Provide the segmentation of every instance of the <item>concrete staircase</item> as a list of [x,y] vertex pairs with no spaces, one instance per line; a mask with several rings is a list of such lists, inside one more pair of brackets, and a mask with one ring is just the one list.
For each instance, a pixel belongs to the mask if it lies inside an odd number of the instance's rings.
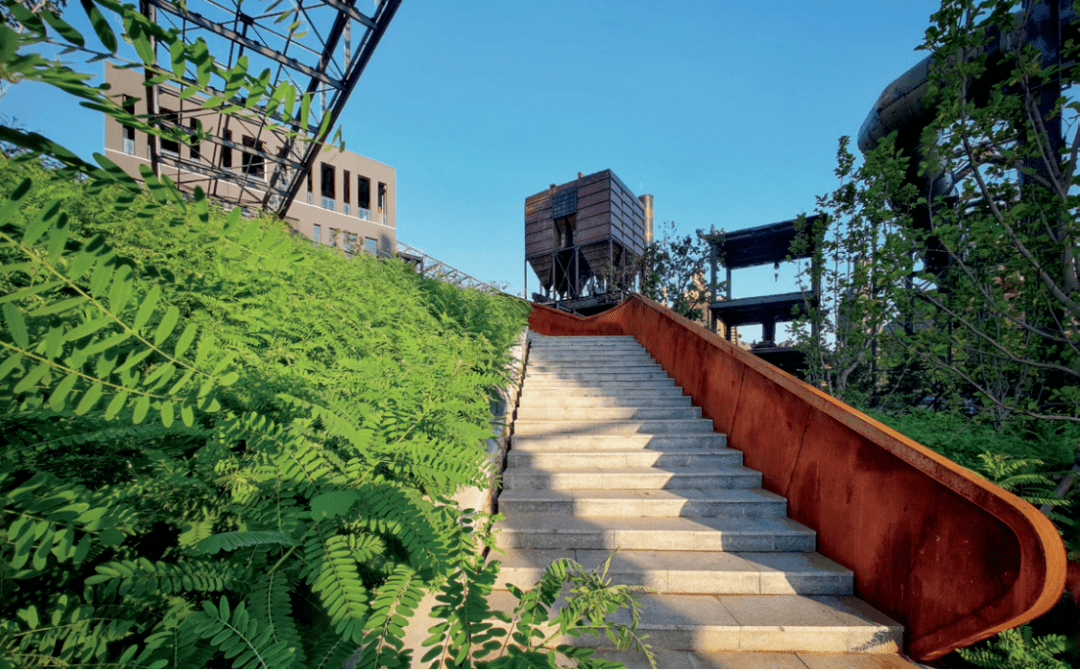
[[[658,592],[640,596],[645,609],[639,631],[676,666],[696,664],[717,665],[716,654],[727,652],[773,652],[770,666],[786,666],[775,656],[795,654],[790,667],[808,666],[804,653],[896,654],[901,644],[903,627],[852,595],[853,574],[816,552],[816,532],[786,517],[786,499],[761,488],[761,473],[742,466],[742,452],[730,448],[700,411],[632,336],[548,337],[532,334],[525,378],[498,507],[507,519],[497,525],[498,545],[507,551],[497,585],[532,586],[552,560],[572,557],[588,568],[598,566],[616,548],[609,575],[618,583],[645,585]],[[878,667],[877,655],[855,660],[856,666]],[[889,662],[910,663],[892,654]],[[754,666],[742,657],[739,666]]]

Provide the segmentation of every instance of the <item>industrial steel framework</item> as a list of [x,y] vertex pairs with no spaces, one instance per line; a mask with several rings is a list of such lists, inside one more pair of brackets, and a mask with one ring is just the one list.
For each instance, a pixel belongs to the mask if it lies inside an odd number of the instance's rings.
[[[297,194],[321,146],[319,128],[332,129],[402,0],[257,0],[139,0],[142,13],[166,29],[176,28],[187,45],[203,38],[220,67],[228,71],[246,57],[249,72],[271,71],[268,90],[288,81],[300,92],[312,95],[307,127],[302,129],[294,118],[287,123],[278,114],[262,114],[255,146],[243,146],[220,137],[208,137],[205,141],[216,145],[215,152],[225,148],[260,157],[266,168],[266,180],[257,183],[217,167],[194,163],[156,150],[156,143],[151,143],[149,158],[155,173],[161,163],[238,185],[242,191],[236,204],[272,211],[283,217]],[[273,132],[266,124],[270,121],[300,133],[301,137],[283,137],[278,152],[262,152],[259,137]],[[146,88],[150,115],[163,127],[171,121],[161,117],[156,106],[158,85]],[[182,119],[219,113],[201,110],[197,103],[191,103],[192,110],[180,110]],[[177,83],[184,85],[195,85],[198,79],[190,66]],[[229,101],[244,108],[248,102],[236,95]],[[211,84],[208,94],[229,98]],[[159,61],[170,62],[168,53],[158,53]],[[360,5],[370,6],[372,11],[364,11]]]

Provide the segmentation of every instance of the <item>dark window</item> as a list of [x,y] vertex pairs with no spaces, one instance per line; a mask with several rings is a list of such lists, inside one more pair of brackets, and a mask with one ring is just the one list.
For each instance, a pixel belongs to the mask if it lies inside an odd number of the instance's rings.
[[307,174],[307,191],[312,194],[313,191],[313,168],[310,168]]
[[370,209],[370,180],[367,178],[362,176],[358,176],[358,207],[362,209]]
[[343,171],[343,200],[345,204],[351,204],[350,183],[351,177],[350,172],[346,170],[347,171]]
[[[222,145],[222,166],[225,168],[231,168],[233,164],[232,158],[232,147]],[[232,132],[226,129],[223,133],[223,140],[231,143],[232,139]]]
[[[179,116],[177,112],[163,108],[159,108],[159,117],[162,130],[167,131],[171,131],[175,126],[179,124]],[[160,138],[160,148],[163,153],[178,155],[179,151],[179,143],[174,139]]]
[[[190,158],[193,160],[199,160],[201,157],[201,142],[195,141],[190,146]],[[201,130],[201,124],[196,120],[192,119],[190,122],[190,126],[193,136]]]
[[[135,115],[135,109],[136,99],[130,96],[124,95],[122,101],[123,110],[127,113],[133,116]],[[133,126],[124,123],[123,134],[124,139],[131,140],[133,141],[135,137],[135,130]]]
[[[242,172],[247,175],[259,178],[263,178],[265,174],[263,156],[248,151],[244,151],[242,157]],[[260,153],[264,152],[264,143],[248,136],[243,136],[242,143],[245,148],[250,148]]]
[[[123,124],[122,132],[123,150],[125,154],[135,155],[135,128],[127,124]],[[135,105],[136,99],[130,96],[124,95],[122,98],[122,107],[125,112],[133,116],[135,113]]]
[[387,189],[386,184],[380,182],[378,185],[378,209],[379,217],[378,221],[384,225],[387,225],[387,209],[386,205],[387,193]]
[[335,198],[335,168],[331,165],[325,163],[321,163],[321,195],[331,199]]

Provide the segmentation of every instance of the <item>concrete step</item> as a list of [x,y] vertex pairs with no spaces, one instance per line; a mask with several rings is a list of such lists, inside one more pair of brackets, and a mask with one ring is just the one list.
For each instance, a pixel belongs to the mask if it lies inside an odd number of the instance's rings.
[[[680,651],[653,647],[652,651],[656,661],[655,669],[891,669],[929,669],[914,662],[899,653],[879,654],[852,652],[776,652],[754,651]],[[598,657],[625,665],[625,669],[651,669],[655,668],[644,653],[633,648],[624,651],[602,648],[597,653]]]
[[666,373],[663,369],[654,363],[616,363],[608,364],[589,362],[583,362],[574,364],[530,364],[526,370],[526,376],[544,374],[571,375],[582,375],[620,373]]
[[787,499],[767,491],[756,489],[714,490],[684,489],[664,490],[615,491],[592,489],[554,490],[503,490],[498,499],[499,511],[508,517],[519,514],[546,514],[566,516],[673,517],[726,517],[730,516],[775,518],[786,516]]
[[599,383],[606,382],[620,382],[658,380],[671,380],[668,374],[664,371],[644,370],[640,372],[626,371],[621,371],[613,369],[609,372],[596,370],[533,372],[527,370],[523,385],[530,385],[533,381],[546,380]]
[[551,347],[561,349],[576,347],[596,348],[609,347],[633,347],[642,348],[641,344],[632,336],[567,336],[563,337],[529,337],[530,347]]
[[693,406],[654,406],[650,407],[616,406],[592,406],[588,407],[566,406],[548,406],[544,407],[527,406],[519,408],[517,416],[518,420],[578,420],[601,419],[605,420],[618,419],[701,419],[701,409]]
[[535,343],[530,346],[528,355],[541,357],[548,356],[556,357],[561,356],[612,356],[624,354],[631,354],[635,355],[648,354],[647,350],[639,344],[635,343],[612,343],[604,345],[600,345],[579,343],[554,345],[542,343]]
[[634,400],[643,400],[655,396],[683,395],[682,388],[676,385],[674,379],[656,379],[636,381],[609,381],[601,383],[586,381],[573,381],[551,377],[545,378],[533,378],[522,390],[522,398],[544,397],[549,398],[554,394],[553,390],[559,390],[558,394],[564,394],[570,397],[603,397],[618,398],[623,397]]
[[596,451],[575,452],[565,451],[514,451],[507,455],[507,468],[528,468],[548,470],[563,469],[579,469],[603,466],[609,468],[644,468],[648,467],[663,468],[679,467],[690,468],[742,466],[742,452],[732,450],[722,455],[712,449],[685,449],[664,451],[640,450],[606,451],[599,455]]
[[605,351],[597,353],[577,353],[558,351],[543,353],[535,351],[530,352],[528,359],[529,365],[536,365],[567,364],[571,365],[585,363],[618,364],[624,362],[647,363],[658,367],[657,361],[643,349],[636,350],[625,350],[618,352]]
[[552,471],[537,468],[521,467],[507,468],[503,475],[503,489],[575,490],[582,489],[635,491],[665,489],[714,489],[761,488],[761,472],[741,466],[730,466],[662,467],[611,467],[605,461],[596,466],[580,468],[559,467]]
[[648,357],[623,357],[619,358],[585,358],[569,360],[545,360],[529,358],[529,362],[525,372],[564,371],[577,371],[581,368],[598,368],[604,371],[617,371],[617,369],[626,369],[626,371],[633,371],[646,368],[652,371],[663,371],[663,367]]
[[630,398],[581,394],[581,390],[574,390],[567,394],[539,394],[534,392],[522,394],[519,408],[540,408],[572,406],[576,408],[621,407],[689,407],[693,404],[690,397],[682,394],[680,390],[670,387],[656,393],[645,395],[640,398]]
[[603,434],[636,434],[693,433],[713,433],[713,421],[709,419],[639,420],[612,420],[598,419],[594,420],[582,419],[560,421],[520,419],[514,422],[514,436],[588,435]]
[[761,552],[813,552],[816,548],[816,532],[788,518],[707,517],[654,518],[632,517],[580,517],[540,514],[517,514],[496,523],[493,528],[500,548],[528,548],[592,550],[618,548],[623,551],[642,550]]
[[566,451],[576,452],[587,450],[606,456],[608,451],[622,452],[629,450],[670,451],[711,448],[716,449],[726,449],[727,435],[713,432],[672,432],[660,435],[652,434],[619,434],[561,435],[557,434],[529,436],[516,434],[511,437],[509,455],[513,455],[514,451],[531,452]]
[[[790,652],[859,652],[865,654],[894,654],[899,652],[903,634],[903,626],[854,596],[641,594],[639,598],[642,606],[638,634],[648,636],[648,643],[660,649],[701,652],[769,651]],[[550,645],[565,644],[595,647],[611,647],[606,639],[564,636],[550,640]],[[518,603],[508,591],[492,592],[488,603],[495,609],[508,612]],[[627,610],[620,610],[610,618],[628,625],[632,618]],[[554,614],[566,603],[561,598],[551,608]]]
[[[851,595],[854,575],[851,571],[815,552],[743,553],[716,551],[618,550],[611,558],[607,576],[613,583],[646,587],[664,593],[677,594],[772,595]],[[602,566],[612,552],[607,550],[539,549],[508,549],[506,556],[498,556],[501,566],[496,586],[508,583],[528,589],[541,579],[544,569],[552,562],[563,557],[575,560],[587,568]]]

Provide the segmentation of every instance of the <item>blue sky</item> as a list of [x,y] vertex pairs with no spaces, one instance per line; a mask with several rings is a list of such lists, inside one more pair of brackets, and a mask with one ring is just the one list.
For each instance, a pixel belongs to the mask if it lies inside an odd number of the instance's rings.
[[[729,231],[780,221],[814,209],[815,197],[836,187],[833,171],[838,137],[855,134],[883,87],[924,56],[914,51],[939,4],[932,0],[836,0],[755,2],[680,0],[670,2],[557,0],[543,2],[404,0],[341,118],[347,148],[397,168],[398,239],[484,281],[507,281],[515,294],[524,287],[524,198],[553,184],[610,167],[634,192],[654,194],[656,223],[674,221],[682,234],[712,225]],[[15,85],[0,101],[0,112],[88,157],[103,149],[103,122],[99,113],[90,112],[39,86]],[[733,283],[735,297],[790,291],[792,272],[769,269],[737,271]],[[77,2],[66,13],[79,28],[86,25]],[[529,292],[539,285],[530,273]]]

